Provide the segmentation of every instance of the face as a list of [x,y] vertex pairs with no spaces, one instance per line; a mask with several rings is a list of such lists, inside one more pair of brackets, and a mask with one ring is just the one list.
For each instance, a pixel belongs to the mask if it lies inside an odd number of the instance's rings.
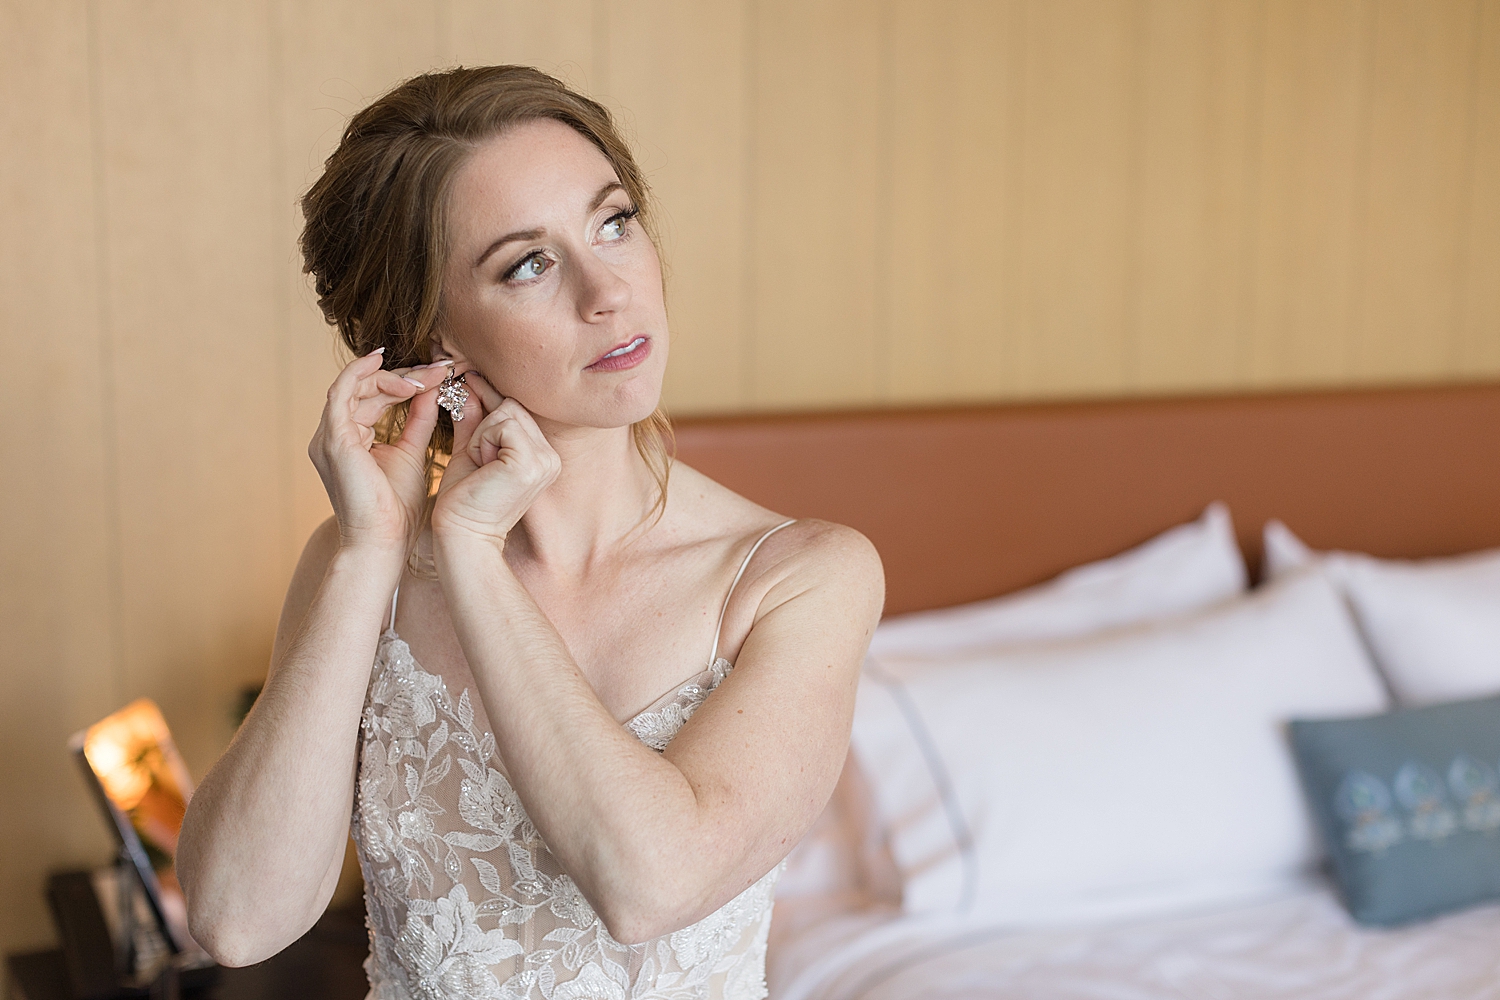
[[514,398],[547,426],[620,427],[648,417],[658,404],[669,345],[659,259],[608,159],[582,135],[557,121],[535,121],[522,124],[479,146],[455,176],[448,207],[450,254],[444,280],[439,348],[458,362],[458,370],[476,369],[503,395]]

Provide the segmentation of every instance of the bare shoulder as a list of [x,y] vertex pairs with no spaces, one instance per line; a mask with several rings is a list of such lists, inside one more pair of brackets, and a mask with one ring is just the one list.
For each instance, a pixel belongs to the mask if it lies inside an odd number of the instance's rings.
[[810,518],[796,520],[766,540],[767,560],[763,575],[768,577],[763,609],[817,589],[832,588],[844,597],[851,608],[864,607],[878,615],[884,600],[883,564],[875,547],[861,532],[842,524]]
[[688,466],[679,464],[673,468],[672,498],[687,518],[723,538],[731,549],[741,552],[766,532],[788,521],[792,522],[765,539],[741,586],[753,590],[757,581],[768,583],[773,579],[800,587],[820,582],[848,584],[858,593],[873,593],[877,602],[883,599],[883,569],[875,546],[859,531],[840,524],[812,518],[793,519],[751,501]]
[[769,536],[752,560],[726,608],[722,650],[729,661],[739,663],[742,654],[763,673],[767,662],[775,661],[785,666],[842,666],[829,677],[849,678],[856,675],[884,608],[884,579],[882,563],[873,544],[856,529],[820,519],[797,519]]

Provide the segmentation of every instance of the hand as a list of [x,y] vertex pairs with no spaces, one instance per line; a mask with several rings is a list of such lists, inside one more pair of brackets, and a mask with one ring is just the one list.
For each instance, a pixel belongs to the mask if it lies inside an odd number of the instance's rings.
[[[418,528],[426,498],[426,450],[438,418],[435,391],[448,363],[389,371],[381,370],[382,354],[372,353],[349,363],[332,384],[320,424],[309,445],[309,454],[329,495],[339,527],[343,547],[368,546],[405,554]],[[391,405],[410,399],[410,410],[401,438],[393,444],[375,443],[374,425]]]
[[502,397],[478,372],[470,370],[463,375],[470,392],[462,420],[455,421],[453,453],[440,484],[431,521],[435,539],[468,536],[503,547],[507,534],[561,470],[561,461],[536,424],[531,414],[514,399]]

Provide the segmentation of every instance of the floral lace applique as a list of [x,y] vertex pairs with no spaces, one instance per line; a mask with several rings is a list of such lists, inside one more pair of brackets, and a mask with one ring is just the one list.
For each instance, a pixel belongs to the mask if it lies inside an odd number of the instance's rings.
[[732,663],[720,656],[707,670],[672,693],[666,703],[657,709],[645,711],[629,720],[626,725],[643,743],[658,751],[662,751],[712,691],[716,689],[732,669]]
[[[401,639],[389,632],[381,639],[364,709],[354,828],[365,880],[372,954],[366,964],[375,1000],[709,1000],[762,1000],[765,945],[778,866],[714,913],[687,928],[643,944],[627,946],[615,941],[584,897],[549,852],[505,776],[494,767],[494,737],[476,726],[468,690],[454,700],[442,679],[422,669]],[[646,744],[660,751],[733,667],[721,657],[708,670],[676,691],[665,705],[631,719],[627,726]]]

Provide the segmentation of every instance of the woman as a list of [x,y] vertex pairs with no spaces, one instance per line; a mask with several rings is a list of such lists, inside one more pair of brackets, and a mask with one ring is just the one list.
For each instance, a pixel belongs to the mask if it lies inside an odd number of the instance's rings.
[[351,813],[367,889],[374,997],[762,997],[771,896],[782,859],[824,807],[845,756],[859,665],[883,601],[880,561],[862,535],[834,524],[781,518],[679,464],[668,472],[658,400],[669,345],[661,273],[642,176],[603,108],[532,68],[490,67],[422,75],[355,116],[304,203],[303,251],[326,315],[358,357],[336,379],[310,450],[336,512],[309,540],[286,597],[265,689],[234,741],[194,795],[177,856],[194,935],[222,963],[239,966],[269,957],[303,933],[324,909],[337,879]]

